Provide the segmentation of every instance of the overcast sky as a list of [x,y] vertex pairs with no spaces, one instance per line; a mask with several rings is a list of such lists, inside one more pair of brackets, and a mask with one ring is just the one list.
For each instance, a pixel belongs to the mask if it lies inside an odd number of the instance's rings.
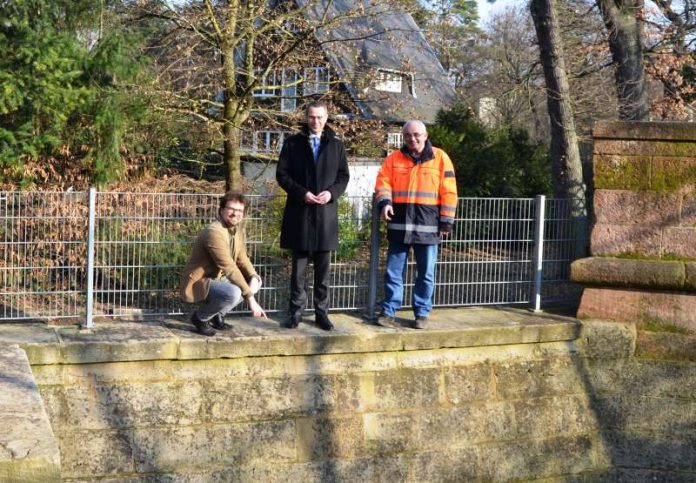
[[517,5],[526,6],[529,2],[526,0],[496,0],[493,4],[485,0],[477,0],[478,11],[480,19],[480,25],[483,27],[492,14],[501,12],[508,6]]

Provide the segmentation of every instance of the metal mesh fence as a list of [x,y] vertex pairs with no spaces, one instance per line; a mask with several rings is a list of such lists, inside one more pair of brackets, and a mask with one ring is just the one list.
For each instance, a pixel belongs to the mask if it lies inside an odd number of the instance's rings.
[[[203,227],[216,218],[219,194],[143,193],[98,192],[95,198],[93,252],[93,316],[100,317],[138,318],[146,316],[183,314],[191,307],[179,301],[178,292],[181,271],[188,258],[192,242]],[[87,294],[88,197],[86,193],[0,192],[0,275],[3,279],[0,294],[0,320],[85,318]],[[528,304],[533,297],[533,262],[536,199],[460,198],[453,233],[441,243],[436,270],[435,306]],[[369,295],[370,275],[371,199],[342,197],[339,203],[340,248],[332,255],[330,305],[333,310],[364,310],[374,302]],[[280,224],[285,197],[252,196],[248,198],[245,226],[247,234],[247,251],[264,283],[257,300],[269,312],[285,311],[289,296],[290,253],[279,248]],[[542,289],[543,302],[572,301],[579,292],[569,281],[569,263],[575,258],[577,233],[568,213],[566,200],[547,200]],[[381,224],[377,278],[377,301],[381,295],[386,246],[385,227]],[[405,303],[410,303],[416,264],[409,262],[405,276]],[[310,305],[312,276],[308,274]],[[247,311],[244,303],[236,311]]]

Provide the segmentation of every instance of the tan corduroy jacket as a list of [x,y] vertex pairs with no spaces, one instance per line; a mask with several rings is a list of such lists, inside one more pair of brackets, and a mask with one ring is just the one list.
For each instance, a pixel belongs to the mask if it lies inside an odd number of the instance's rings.
[[246,253],[246,241],[243,228],[226,228],[219,220],[207,226],[197,237],[187,264],[183,271],[180,289],[180,297],[184,302],[193,303],[205,300],[208,295],[211,280],[219,279],[224,277],[241,289],[242,294],[245,299],[252,295],[248,282],[257,275]]

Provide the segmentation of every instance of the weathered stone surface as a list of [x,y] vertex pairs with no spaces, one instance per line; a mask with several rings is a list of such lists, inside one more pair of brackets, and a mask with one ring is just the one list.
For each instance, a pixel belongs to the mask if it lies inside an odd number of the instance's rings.
[[600,320],[583,320],[580,338],[580,344],[582,348],[582,352],[585,357],[593,359],[615,359],[622,360],[631,357],[635,351],[636,330],[635,325],[631,323],[611,322]]
[[[636,357],[640,358],[670,360],[673,361],[691,361],[696,362],[696,335],[689,335],[664,332],[656,332],[638,331],[637,338]],[[694,391],[696,391],[696,379],[692,382],[694,385]]]
[[404,368],[394,371],[375,373],[372,385],[375,397],[373,404],[366,409],[370,410],[375,409],[415,408],[437,406],[441,399],[441,369],[408,369]]
[[61,476],[60,455],[58,446],[37,387],[31,372],[28,359],[24,350],[15,345],[0,343],[0,481],[59,481]]
[[107,361],[128,361],[170,359],[176,358],[178,344],[166,328],[153,324],[123,322],[118,324],[98,325],[94,328],[89,330],[70,327],[55,329],[60,339],[61,360],[68,363],[87,363]]
[[545,358],[547,359],[511,361],[493,364],[496,381],[496,393],[500,399],[514,399],[522,397],[536,398],[541,397],[547,397],[564,394],[576,394],[581,392],[583,388],[578,372],[577,363],[574,359],[568,358]]
[[595,153],[593,161],[594,165],[594,186],[596,191],[603,190],[627,190],[646,191],[650,189],[651,156],[641,156],[629,157],[619,154],[607,154]]
[[599,319],[628,322],[649,321],[660,321],[682,326],[691,330],[696,330],[696,294],[692,293],[672,292],[652,292],[633,289],[594,288],[589,287],[584,289],[577,315],[581,319]]
[[648,142],[641,140],[627,140],[623,139],[615,140],[597,139],[594,143],[594,153],[599,154],[615,154],[627,156],[663,156],[686,157],[692,156],[696,149],[696,141],[691,140],[677,141],[652,141]]
[[696,262],[686,262],[685,265],[685,287],[692,289],[696,289]]
[[682,197],[680,193],[647,191],[643,192],[624,190],[597,189],[594,193],[595,220],[598,224],[613,225],[640,225],[644,226],[678,224],[680,217],[680,202]]
[[60,361],[59,340],[55,329],[44,324],[35,323],[7,324],[0,324],[0,344],[16,344],[25,351],[31,364],[53,364]]
[[696,140],[696,127],[693,123],[681,122],[652,122],[598,121],[593,125],[592,132],[593,137],[597,139],[634,139],[647,141],[662,140],[678,140],[691,141]]
[[616,287],[634,287],[660,289],[668,289],[683,290],[685,285],[685,266],[683,262],[673,261],[641,260],[604,257],[590,257],[574,261],[571,265],[571,281],[585,285]]
[[334,458],[354,458],[366,454],[363,433],[363,420],[358,414],[340,417],[328,417],[306,418],[297,420],[297,430],[298,434],[297,441],[298,461],[316,461]]
[[562,436],[541,440],[522,440],[482,445],[479,452],[482,456],[483,480],[488,481],[502,481],[536,479],[558,475],[579,473],[593,469],[595,465],[593,459],[594,447],[597,443],[589,436],[567,437]]
[[611,430],[636,433],[651,432],[658,434],[681,436],[693,435],[696,422],[696,405],[693,400],[670,397],[655,397],[647,391],[645,396],[630,396],[613,394],[608,396],[598,395],[593,399],[593,406],[602,428]]
[[651,159],[651,189],[659,191],[663,191],[676,192],[685,187],[690,190],[696,182],[696,155],[692,152],[690,157],[684,157],[674,156],[666,157],[656,156]]
[[127,431],[104,430],[100,431],[86,430],[79,430],[60,434],[60,449],[63,460],[63,478],[95,478],[112,475],[133,473],[134,469],[133,453],[134,449],[131,433]]
[[[695,184],[684,188],[679,192],[682,194],[682,200],[680,214],[680,226],[692,227],[696,227],[696,182]],[[696,158],[693,162],[696,163]]]
[[450,404],[457,405],[473,401],[487,400],[492,398],[494,393],[494,376],[491,364],[486,362],[482,363],[446,368],[444,375],[444,384],[447,400]]
[[611,256],[627,254],[633,254],[641,256],[657,258],[661,256],[662,232],[660,227],[649,225],[632,225],[606,224],[596,223],[592,229],[590,247],[590,251],[593,256]]
[[586,433],[590,431],[599,429],[599,425],[596,420],[589,402],[584,392],[576,395],[522,399],[514,402],[515,417],[518,437],[535,439],[555,437],[565,435],[569,436]]
[[476,481],[481,479],[480,455],[477,447],[455,448],[446,447],[435,451],[418,453],[410,459],[408,477],[400,481],[419,482],[431,482],[435,481],[450,482]]
[[617,467],[641,469],[667,469],[675,473],[681,471],[695,473],[696,467],[696,436],[683,436],[664,434],[623,432],[613,431],[604,433],[612,449],[612,460]]
[[212,425],[196,427],[148,428],[139,428],[133,431],[132,447],[134,455],[136,471],[143,473],[158,471],[171,471],[183,468],[194,470],[215,468],[216,466],[261,465],[269,461],[281,463],[297,461],[297,452],[296,443],[297,433],[294,421],[271,421],[229,425]]
[[663,246],[662,251],[664,255],[689,258],[693,259],[696,258],[696,226],[694,227],[669,227],[664,229],[663,234]]

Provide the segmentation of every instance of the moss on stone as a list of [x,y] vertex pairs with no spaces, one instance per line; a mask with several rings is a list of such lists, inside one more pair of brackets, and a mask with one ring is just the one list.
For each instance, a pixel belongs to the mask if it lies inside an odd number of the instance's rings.
[[651,165],[648,158],[636,159],[625,157],[615,156],[595,155],[594,179],[595,189],[623,189],[639,191],[643,191],[651,189],[650,182],[650,174]]
[[654,316],[645,314],[636,324],[637,329],[652,332],[664,332],[687,335],[693,335],[694,331],[682,326],[666,321]]

